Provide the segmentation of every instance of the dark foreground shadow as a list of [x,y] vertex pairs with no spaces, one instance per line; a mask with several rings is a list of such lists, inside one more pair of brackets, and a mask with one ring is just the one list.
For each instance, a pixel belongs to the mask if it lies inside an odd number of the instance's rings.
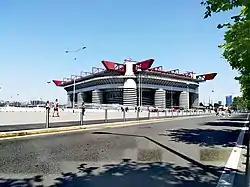
[[245,123],[244,122],[240,122],[238,121],[237,123],[237,120],[233,121],[227,120],[223,121],[225,120],[221,121],[223,120],[217,120],[219,121],[207,122],[203,124],[200,125],[203,126],[218,126],[233,127],[244,127],[245,125]]
[[231,118],[220,118],[217,120],[226,121],[247,121],[246,118],[240,117],[233,117]]
[[[221,130],[209,129],[179,129],[177,130],[170,130],[165,134],[159,134],[162,136],[167,136],[171,137],[171,140],[174,141],[179,142],[183,142],[187,144],[198,144],[199,146],[203,146],[207,147],[216,146],[216,145],[224,147],[234,147],[236,144],[237,139],[241,130],[233,130],[225,129]],[[247,141],[245,138],[243,144],[247,146]]]
[[[205,165],[162,144],[154,140],[149,137],[137,135],[106,132],[95,132],[92,134],[100,135],[104,134],[105,135],[126,136],[131,137],[144,138],[154,143],[177,156],[187,161],[187,166],[182,166],[175,164],[163,162],[138,162],[127,159],[123,159],[122,162],[115,164],[110,164],[97,167],[90,166],[85,163],[81,164],[77,169],[79,170],[75,173],[69,172],[60,174],[62,175],[55,179],[51,185],[45,185],[52,187],[101,187],[105,186],[116,187],[116,186],[123,187],[136,187],[140,186],[149,187],[215,187],[224,168],[220,167]],[[0,178],[0,186],[5,187],[9,186],[14,187],[20,186],[33,187],[43,186],[43,176],[35,176],[34,178],[22,179],[12,179]],[[244,174],[237,171],[238,180],[245,181]]]
[[[201,168],[195,165],[191,164],[189,166],[185,167],[180,166],[168,163],[159,162],[149,163],[140,163],[127,159],[123,159],[123,161],[117,164],[105,165],[101,167],[88,167],[87,164],[81,164],[78,168],[78,172],[74,173],[62,173],[61,176],[55,179],[54,184],[50,185],[52,187],[100,187],[106,186],[113,187],[119,186],[120,187],[139,187],[137,186],[151,187],[215,187],[218,181],[219,177],[205,171]],[[42,177],[40,175],[39,181],[35,181],[35,179],[26,179],[22,180],[14,179],[0,179],[0,186],[2,187],[13,186],[11,187],[23,186],[30,187],[39,186],[43,186],[37,183],[42,181]],[[244,180],[243,174],[239,174],[242,180]],[[221,168],[213,168],[218,170]]]

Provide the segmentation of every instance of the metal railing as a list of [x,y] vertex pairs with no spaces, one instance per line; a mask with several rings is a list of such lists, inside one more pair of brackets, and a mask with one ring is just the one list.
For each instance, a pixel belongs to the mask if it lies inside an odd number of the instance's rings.
[[[131,121],[148,120],[152,119],[169,118],[180,117],[189,116],[193,116],[210,114],[210,112],[206,112],[202,110],[189,110],[183,111],[185,110],[179,110],[175,111],[170,109],[159,110],[152,112],[151,110],[143,109],[145,108],[138,110],[129,110],[129,112],[124,109],[125,110],[118,110],[114,112],[114,109],[112,112],[107,108],[99,110],[104,113],[103,118],[94,120],[84,120],[85,115],[85,109],[81,109],[79,113],[79,122],[75,122],[71,125],[83,125],[94,124],[103,123],[122,122]],[[48,108],[46,111],[46,123],[45,128],[50,128],[50,111]],[[121,117],[117,118],[109,118],[110,114],[111,115],[115,113],[122,113]],[[137,114],[131,117],[132,112],[136,113]]]

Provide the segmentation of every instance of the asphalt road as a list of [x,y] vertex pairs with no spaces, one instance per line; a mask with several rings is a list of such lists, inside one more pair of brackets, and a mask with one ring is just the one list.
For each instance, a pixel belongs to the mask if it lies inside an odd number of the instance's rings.
[[[0,132],[4,132],[15,131],[24,130],[41,129],[46,127],[46,124],[44,123],[36,123],[32,124],[28,124],[12,125],[0,125]],[[56,122],[50,123],[49,127],[51,128],[60,127],[64,127],[76,125],[80,125],[80,121],[68,121],[64,122]],[[84,125],[101,124],[106,122],[104,121],[106,120],[86,120],[85,122],[84,120]],[[110,119],[105,123],[108,123],[123,122],[124,120],[124,119],[120,118],[121,119]],[[134,121],[138,119],[136,118],[127,118],[129,119],[125,119],[126,122],[127,121]],[[140,120],[148,120],[148,117],[141,117]],[[159,117],[160,118],[172,118],[169,116],[165,117]],[[158,117],[156,117],[152,117],[149,119],[154,119]]]
[[[157,123],[116,128],[110,128],[88,131],[66,133],[54,135],[49,135],[6,140],[0,140],[0,186],[14,186],[18,184],[21,186],[34,186],[43,184],[45,186],[80,186],[97,187],[102,186],[136,187],[140,186],[151,187],[201,187],[215,187],[218,181],[224,166],[235,143],[240,132],[239,128],[244,124],[240,122],[247,116],[239,116],[238,119],[224,120],[223,122],[214,117],[195,118],[169,121],[162,123]],[[237,177],[240,181],[242,176],[239,172]]]

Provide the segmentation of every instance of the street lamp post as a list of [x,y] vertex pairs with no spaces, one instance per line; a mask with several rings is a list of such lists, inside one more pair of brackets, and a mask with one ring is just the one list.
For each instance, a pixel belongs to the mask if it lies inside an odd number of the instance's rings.
[[142,77],[140,72],[140,106],[142,106]]
[[142,103],[141,102],[141,95],[142,97],[141,88],[141,69],[136,70],[138,71],[138,76],[139,74],[138,78],[139,76],[138,90],[139,88],[138,93],[138,104],[140,108]]
[[87,48],[85,47],[87,46],[83,46],[83,47],[73,50],[66,50],[65,53],[74,53],[80,51]]
[[213,96],[214,90],[211,90],[211,96],[209,93],[209,103],[208,104],[210,109],[210,104],[211,104],[213,108]]
[[[73,110],[73,114],[74,113],[75,105],[75,88],[76,90],[75,86],[76,76],[75,75],[73,81],[74,79],[73,89],[73,104],[72,106]],[[66,50],[65,53],[75,53],[80,51],[86,49],[86,46],[83,46],[83,47],[73,50]],[[73,59],[76,60],[76,57]]]
[[171,85],[171,98],[170,99],[171,109],[173,109],[173,85]]
[[73,104],[72,109],[73,107],[73,112],[74,114],[75,104],[75,81],[76,77],[74,75],[74,79],[72,80],[74,80],[73,87]]
[[187,108],[188,110],[189,108],[189,83],[187,83],[187,105],[188,103]]

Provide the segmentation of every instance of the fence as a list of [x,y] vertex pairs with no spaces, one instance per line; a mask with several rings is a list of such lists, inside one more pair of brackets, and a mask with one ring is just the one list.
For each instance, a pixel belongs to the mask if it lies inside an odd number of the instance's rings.
[[53,110],[45,110],[45,108],[39,108],[39,110],[31,109],[25,110],[24,108],[20,109],[14,109],[8,108],[8,110],[2,110],[0,113],[0,132],[14,131],[21,130],[37,129],[58,127],[62,127],[78,125],[89,125],[94,124],[109,123],[129,121],[147,120],[152,119],[163,118],[167,118],[200,115],[209,114],[211,113],[200,110],[185,110],[176,111],[168,109],[162,110],[153,111],[143,108],[139,111],[134,109],[130,109],[127,111],[122,111],[121,108],[115,109],[116,110],[107,108],[103,109],[86,109],[85,114],[83,114],[81,109],[74,109],[74,113],[72,109],[65,109],[59,111],[60,117],[53,117]]
[[[187,116],[192,116],[208,114],[210,113],[204,111],[198,110],[191,110],[183,111],[185,110],[180,111],[166,110],[153,112],[149,110],[131,110],[127,111],[123,110],[118,111],[110,110],[106,109],[100,109],[99,112],[93,113],[87,113],[83,110],[78,110],[79,116],[79,121],[74,123],[74,125],[84,125],[102,123],[122,122],[131,121],[146,120],[164,118],[169,118]],[[50,110],[46,110],[46,123],[45,127],[50,129]],[[85,116],[89,114],[93,116],[88,120],[87,121]]]

